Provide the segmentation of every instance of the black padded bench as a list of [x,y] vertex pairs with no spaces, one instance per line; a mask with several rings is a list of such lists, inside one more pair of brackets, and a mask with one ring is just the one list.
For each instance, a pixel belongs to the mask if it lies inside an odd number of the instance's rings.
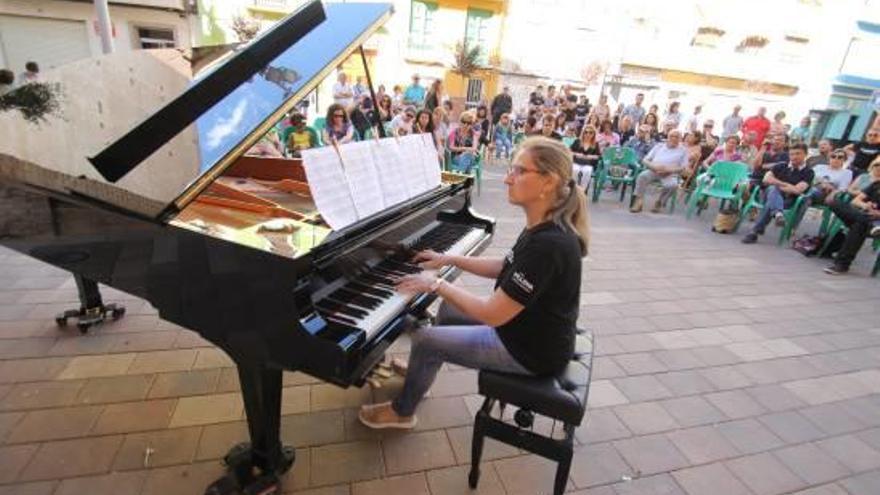
[[[573,453],[573,439],[575,430],[581,423],[585,415],[589,390],[593,351],[593,337],[589,331],[578,330],[574,357],[565,370],[556,377],[531,377],[483,370],[479,374],[479,393],[486,397],[482,407],[476,414],[472,442],[472,463],[469,479],[470,488],[476,488],[479,480],[479,467],[485,437],[489,437],[558,462],[553,495],[562,495],[567,484]],[[554,439],[531,431],[535,413],[560,421],[563,425],[564,438]],[[499,416],[503,416],[504,406],[510,404],[519,408],[514,417],[516,425],[491,416],[491,412],[496,402],[501,406]]]

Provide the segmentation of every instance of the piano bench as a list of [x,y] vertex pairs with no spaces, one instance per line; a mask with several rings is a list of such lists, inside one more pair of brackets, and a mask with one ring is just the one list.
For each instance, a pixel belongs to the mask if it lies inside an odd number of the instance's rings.
[[[590,384],[593,350],[593,338],[590,332],[578,329],[575,353],[572,360],[564,371],[556,376],[534,377],[482,370],[479,374],[479,394],[485,396],[485,401],[475,417],[472,444],[472,463],[469,479],[470,488],[476,488],[479,480],[479,466],[485,437],[489,437],[558,462],[553,495],[562,495],[567,485],[573,452],[573,441],[575,429],[580,425],[585,415]],[[538,434],[531,429],[536,413],[562,423],[563,438],[559,439]],[[503,420],[504,408],[508,403],[519,408],[514,417],[515,425]],[[496,402],[500,404],[498,418],[491,416]]]

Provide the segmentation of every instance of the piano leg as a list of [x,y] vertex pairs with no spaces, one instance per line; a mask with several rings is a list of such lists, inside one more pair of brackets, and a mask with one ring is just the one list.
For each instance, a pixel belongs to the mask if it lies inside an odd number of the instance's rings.
[[282,447],[280,439],[280,427],[282,380],[282,370],[269,368],[259,363],[238,363],[239,377],[247,418],[251,442],[239,444],[233,447],[224,459],[229,469],[227,475],[213,483],[205,493],[211,495],[250,493],[266,495],[280,492],[280,476],[290,469],[295,459],[295,453],[293,447]]
[[109,313],[114,320],[121,318],[125,313],[124,306],[113,304],[104,305],[97,282],[86,278],[78,274],[74,275],[80,301],[80,308],[67,310],[56,316],[56,323],[61,327],[67,326],[67,320],[73,318],[77,320],[77,326],[81,333],[86,333],[90,327],[104,322]]

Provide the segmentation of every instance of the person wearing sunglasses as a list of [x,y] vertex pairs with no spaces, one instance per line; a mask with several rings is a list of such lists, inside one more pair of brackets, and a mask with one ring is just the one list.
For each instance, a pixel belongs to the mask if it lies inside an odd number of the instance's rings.
[[575,179],[580,186],[586,187],[590,182],[593,172],[598,165],[601,155],[599,144],[597,140],[597,129],[589,124],[583,128],[580,138],[571,143],[570,150],[573,155],[573,174]]
[[869,164],[877,157],[880,156],[880,128],[874,126],[866,133],[864,141],[847,145],[845,149],[852,158],[851,167],[856,177],[866,172]]
[[414,132],[414,127],[416,115],[416,111],[414,107],[410,106],[406,106],[403,111],[395,116],[390,123],[392,134],[399,137],[411,134]]
[[435,270],[445,266],[456,267],[477,276],[495,280],[495,289],[487,296],[478,296],[466,289],[449,283],[428,272],[405,276],[397,280],[396,289],[405,294],[434,293],[443,300],[438,325],[413,331],[409,361],[399,369],[406,374],[402,390],[392,401],[362,406],[358,417],[367,427],[378,429],[410,429],[416,425],[416,410],[444,362],[476,369],[483,369],[529,376],[553,376],[563,370],[573,356],[581,282],[582,258],[587,254],[589,238],[586,196],[572,178],[572,154],[561,142],[541,137],[530,137],[522,143],[505,178],[508,201],[522,209],[525,225],[511,250],[504,256],[469,257],[442,254],[429,250],[418,253],[413,260],[426,270]]
[[447,147],[450,152],[451,158],[451,167],[454,171],[466,174],[469,174],[476,160],[479,142],[479,134],[474,128],[475,114],[471,111],[466,111],[461,114],[459,118],[459,126],[451,131],[447,141]]
[[283,132],[281,141],[285,148],[288,156],[293,157],[299,157],[302,150],[312,148],[319,146],[318,134],[315,130],[306,125],[306,120],[304,114],[297,112],[292,112],[289,120],[290,126],[286,128]]
[[845,150],[841,149],[835,149],[830,155],[830,163],[816,165],[813,169],[815,178],[811,189],[808,196],[811,204],[823,204],[829,196],[838,192],[846,192],[853,178],[853,174],[852,170],[844,167],[847,157]]
[[334,144],[339,145],[348,143],[354,141],[354,130],[353,126],[350,122],[346,109],[340,104],[331,104],[327,111],[325,128],[322,131],[322,140],[325,145]]

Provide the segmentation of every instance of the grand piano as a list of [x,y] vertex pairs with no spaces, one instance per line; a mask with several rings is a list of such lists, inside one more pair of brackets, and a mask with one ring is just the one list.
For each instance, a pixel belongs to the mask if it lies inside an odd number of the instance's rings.
[[[162,95],[158,111],[114,83],[101,84],[100,75],[113,75],[113,58],[99,60],[91,89],[102,113],[124,109],[133,125],[124,129],[106,129],[101,117],[68,114],[65,121],[77,128],[46,131],[67,141],[64,149],[78,150],[75,140],[90,142],[88,157],[46,151],[22,144],[18,152],[0,149],[0,185],[22,204],[10,209],[34,220],[1,224],[0,244],[85,278],[149,300],[162,318],[196,332],[226,352],[237,364],[251,441],[231,448],[227,456],[228,474],[208,487],[206,493],[280,493],[280,476],[294,463],[295,451],[279,441],[282,371],[297,370],[342,387],[360,386],[413,316],[421,316],[434,297],[429,294],[407,296],[393,291],[394,278],[420,270],[409,261],[413,252],[427,248],[458,254],[479,254],[491,240],[495,221],[471,211],[471,177],[443,173],[441,184],[339,229],[331,229],[315,205],[302,164],[297,159],[248,157],[249,149],[392,15],[391,5],[375,3],[322,4],[316,0],[305,5],[246,46],[208,66],[174,96]],[[133,66],[115,70],[125,80],[138,69]],[[437,274],[451,281],[459,272],[448,267]]]

